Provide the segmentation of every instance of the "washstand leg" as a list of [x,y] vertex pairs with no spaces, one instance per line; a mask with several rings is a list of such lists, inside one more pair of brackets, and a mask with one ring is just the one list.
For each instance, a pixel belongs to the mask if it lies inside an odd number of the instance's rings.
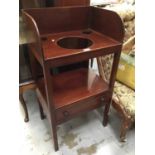
[[106,126],[108,122],[108,115],[111,103],[111,98],[109,98],[108,101],[105,106],[104,112],[103,125]]
[[45,114],[44,113],[43,109],[39,100],[37,98],[39,107],[40,115],[40,116],[42,120],[46,118]]

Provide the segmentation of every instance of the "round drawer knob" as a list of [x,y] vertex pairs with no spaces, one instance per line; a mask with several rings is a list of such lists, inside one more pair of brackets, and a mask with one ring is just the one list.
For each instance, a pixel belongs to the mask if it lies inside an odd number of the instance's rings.
[[68,111],[64,111],[63,114],[66,118],[67,117],[69,116],[69,112]]
[[101,100],[103,102],[106,100],[102,97]]

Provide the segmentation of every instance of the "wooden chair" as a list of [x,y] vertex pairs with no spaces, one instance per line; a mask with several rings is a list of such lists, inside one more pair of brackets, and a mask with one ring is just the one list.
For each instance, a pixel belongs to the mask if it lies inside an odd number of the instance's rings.
[[[29,121],[29,116],[27,106],[23,97],[23,93],[29,90],[34,90],[36,89],[36,85],[34,80],[33,79],[31,74],[31,70],[30,65],[28,60],[29,60],[28,50],[27,45],[28,43],[26,37],[27,32],[25,26],[26,28],[26,26],[23,21],[22,17],[20,15],[20,26],[19,43],[19,59],[20,57],[19,64],[19,99],[22,106],[24,110],[25,116],[24,121],[27,122]],[[40,113],[41,117],[42,120],[44,118],[44,114],[43,116],[42,111],[39,104]],[[28,58],[26,58],[24,54],[26,52]],[[24,71],[23,66],[27,68],[27,70],[25,70]]]
[[23,93],[28,90],[34,90],[36,87],[35,83],[33,82],[35,81],[28,81],[24,83],[21,83],[19,86],[19,99],[22,106],[24,110],[25,116],[24,121],[26,122],[30,121],[29,120],[28,110],[25,102],[23,97]]
[[[127,86],[117,81],[116,81],[114,85],[114,91],[112,99],[112,105],[117,112],[119,113],[122,118],[122,122],[120,134],[120,141],[122,141],[122,142],[126,140],[126,133],[127,131],[131,126],[134,122],[135,118],[135,95],[134,90],[133,90]],[[113,58],[113,55],[110,55],[106,56],[97,58],[99,72],[102,78],[108,82],[109,82],[109,75],[110,75]]]
[[[19,99],[24,111],[25,116],[24,121],[27,122],[29,121],[29,116],[27,106],[24,99],[23,94],[25,92],[29,90],[36,90],[36,85],[35,81],[31,80],[32,81],[27,81],[23,83],[20,83],[19,86]],[[46,117],[43,111],[40,103],[38,99],[38,102],[40,114],[41,119],[44,119]]]

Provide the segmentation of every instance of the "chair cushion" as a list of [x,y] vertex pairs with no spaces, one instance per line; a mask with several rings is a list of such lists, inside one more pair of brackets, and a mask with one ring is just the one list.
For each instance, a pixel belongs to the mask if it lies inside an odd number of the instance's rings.
[[122,105],[120,106],[124,108],[123,109],[127,112],[127,114],[133,118],[135,118],[135,94],[134,90],[131,89],[123,84],[122,84],[117,81],[116,80],[114,87],[113,100],[117,103]]

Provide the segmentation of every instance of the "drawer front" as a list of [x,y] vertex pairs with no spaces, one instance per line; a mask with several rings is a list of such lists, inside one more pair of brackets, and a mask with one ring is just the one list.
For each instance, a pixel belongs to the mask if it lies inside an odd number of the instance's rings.
[[74,117],[86,112],[91,111],[89,110],[93,110],[104,105],[102,101],[101,96],[100,97],[96,97],[91,99],[76,103],[73,104],[60,109],[57,109],[56,112],[56,116],[57,124],[59,124],[73,118]]

